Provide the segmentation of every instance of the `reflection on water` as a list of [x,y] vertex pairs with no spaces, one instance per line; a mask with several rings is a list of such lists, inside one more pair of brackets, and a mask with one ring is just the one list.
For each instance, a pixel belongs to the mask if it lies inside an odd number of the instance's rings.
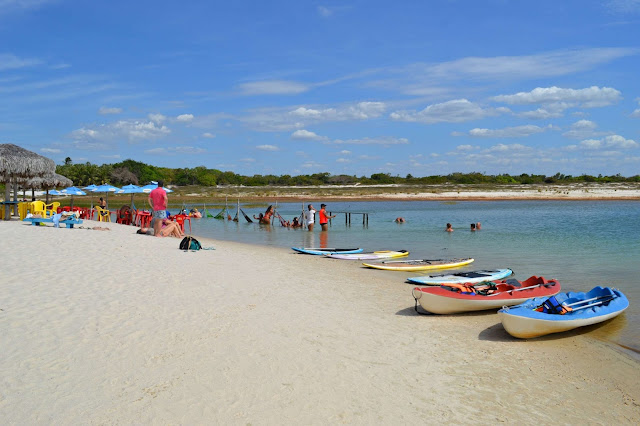
[[[564,291],[588,291],[596,285],[617,287],[630,299],[630,308],[621,317],[593,330],[592,334],[640,350],[640,287],[636,262],[640,255],[640,203],[633,201],[496,201],[446,203],[434,201],[386,202],[331,202],[331,209],[335,211],[365,212],[369,214],[368,227],[356,220],[350,225],[342,218],[332,219],[329,231],[284,228],[278,225],[264,226],[252,223],[207,219],[193,220],[193,234],[205,237],[282,247],[361,247],[366,251],[407,249],[412,259],[472,257],[477,261],[459,271],[508,267],[514,270],[518,279],[525,279],[534,274],[559,279]],[[285,218],[300,215],[299,203],[278,204],[278,212]],[[389,275],[403,282],[407,277],[420,274],[399,272]],[[250,215],[264,211],[265,206],[244,209]],[[470,223],[482,222],[482,230],[470,232]],[[400,226],[393,219],[403,216],[407,221]],[[453,224],[454,232],[444,232],[448,222]]]
[[329,232],[327,231],[321,231],[320,233],[319,231],[320,242],[320,246],[321,248],[325,248],[329,247],[328,242],[329,236]]

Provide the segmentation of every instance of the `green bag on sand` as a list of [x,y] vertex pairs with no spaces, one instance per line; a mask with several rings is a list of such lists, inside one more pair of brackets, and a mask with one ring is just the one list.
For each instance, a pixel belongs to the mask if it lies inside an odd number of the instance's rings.
[[202,249],[200,242],[196,239],[190,236],[185,236],[179,245],[179,249],[184,250],[198,250]]

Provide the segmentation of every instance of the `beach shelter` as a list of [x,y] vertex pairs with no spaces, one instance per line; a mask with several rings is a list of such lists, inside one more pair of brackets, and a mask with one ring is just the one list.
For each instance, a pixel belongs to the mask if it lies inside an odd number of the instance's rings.
[[46,204],[49,204],[49,194],[52,193],[50,189],[61,186],[69,186],[73,185],[73,181],[64,176],[54,173],[44,175],[30,178],[22,182],[23,189],[32,189],[32,198],[34,198],[34,193],[35,189],[42,189],[46,190]]
[[92,184],[87,186],[80,188],[88,191],[93,191],[97,186],[98,185]]
[[144,192],[142,188],[142,187],[136,185],[130,184],[123,187],[115,193],[122,194],[131,194],[131,201],[130,205],[131,209],[135,209],[133,198],[134,198],[134,194],[138,193],[142,193]]
[[109,184],[104,184],[97,186],[91,190],[91,192],[102,193],[106,193],[106,197],[107,211],[108,209],[108,194],[111,192],[115,193],[116,192],[120,190],[120,188],[114,186]]
[[[54,174],[55,172],[55,164],[53,160],[42,156],[13,144],[0,144],[0,182],[5,184],[4,220],[10,220],[10,209],[11,205],[17,206],[17,187],[19,178],[29,178]],[[14,187],[14,199],[12,203],[10,200],[10,192],[12,183]]]
[[63,193],[63,195],[70,195],[71,197],[71,208],[73,208],[73,197],[77,195],[79,196],[84,195],[87,193],[78,188],[73,186],[67,188],[62,190],[61,193]]

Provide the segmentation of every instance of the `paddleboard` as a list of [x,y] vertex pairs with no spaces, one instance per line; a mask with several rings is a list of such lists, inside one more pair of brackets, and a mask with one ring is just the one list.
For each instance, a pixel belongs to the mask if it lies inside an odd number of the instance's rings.
[[406,250],[392,251],[386,250],[384,251],[378,251],[370,253],[352,254],[346,254],[340,253],[332,254],[328,254],[327,257],[344,260],[373,260],[389,258],[394,258],[408,256],[409,252]]
[[458,267],[466,265],[474,261],[474,258],[465,258],[463,259],[457,258],[455,259],[433,259],[411,260],[401,260],[385,261],[374,263],[363,263],[364,266],[377,269],[399,271],[416,271],[436,269],[442,269]]
[[294,251],[305,254],[318,255],[327,255],[337,253],[343,254],[348,253],[352,254],[356,253],[360,253],[364,250],[361,248],[313,248],[291,247]]
[[426,285],[440,285],[448,283],[476,283],[484,281],[490,281],[503,279],[513,274],[513,270],[506,268],[508,269],[487,270],[483,270],[437,275],[431,275],[407,278],[410,283]]

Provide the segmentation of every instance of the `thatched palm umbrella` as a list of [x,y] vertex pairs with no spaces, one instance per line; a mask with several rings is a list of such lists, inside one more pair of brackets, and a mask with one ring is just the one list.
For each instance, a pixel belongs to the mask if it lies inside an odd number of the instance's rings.
[[46,203],[49,204],[49,190],[56,187],[67,187],[73,185],[73,181],[64,176],[60,175],[54,172],[53,174],[30,178],[25,181],[22,185],[25,189],[26,188],[32,189],[32,199],[33,197],[33,190],[38,189],[46,189]]
[[[5,201],[9,201],[10,197],[10,189],[11,183],[17,184],[17,178],[27,178],[55,174],[55,164],[53,160],[44,157],[13,144],[0,144],[0,183],[5,183]],[[5,220],[10,220],[10,204],[5,204]],[[17,192],[14,188],[14,201],[17,201]]]

